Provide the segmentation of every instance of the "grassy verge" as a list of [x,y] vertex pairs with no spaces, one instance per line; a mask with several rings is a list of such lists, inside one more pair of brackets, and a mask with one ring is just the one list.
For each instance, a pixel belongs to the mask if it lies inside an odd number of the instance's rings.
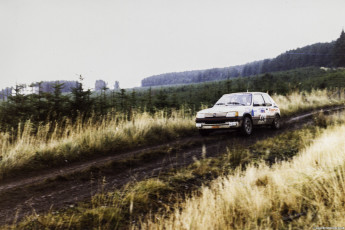
[[338,95],[333,93],[326,90],[313,90],[310,92],[295,92],[291,94],[286,96],[280,95],[273,95],[272,97],[279,106],[282,116],[285,117],[304,112],[329,106],[343,105],[345,100],[345,95],[342,94]]
[[181,111],[175,113],[168,117],[162,113],[158,113],[152,116],[146,113],[134,115],[131,121],[127,121],[124,117],[115,116],[102,118],[100,121],[94,122],[95,118],[91,118],[88,122],[82,123],[80,118],[73,124],[69,121],[65,121],[64,125],[55,127],[53,132],[50,132],[51,128],[49,125],[39,127],[38,132],[33,136],[30,121],[26,122],[23,128],[15,139],[8,134],[2,134],[0,144],[1,149],[0,172],[0,178],[8,176],[17,172],[30,171],[64,164],[81,160],[96,155],[102,155],[110,153],[115,153],[136,148],[142,146],[146,146],[174,139],[181,136],[191,135],[195,130],[193,119],[190,117],[185,117]]
[[336,124],[325,130],[304,149],[300,150],[298,155],[290,161],[282,161],[270,167],[265,162],[251,163],[243,171],[239,168],[231,175],[219,178],[213,181],[209,187],[204,186],[201,191],[175,206],[175,210],[164,216],[160,214],[151,219],[144,221],[139,228],[146,229],[269,229],[302,229],[326,226],[331,227],[343,227],[345,223],[344,217],[345,213],[344,203],[345,197],[345,144],[344,139],[345,125]]
[[[57,212],[51,212],[45,215],[34,215],[29,217],[20,223],[12,226],[15,229],[92,229],[96,228],[103,229],[110,229],[127,227],[131,225],[134,227],[138,227],[144,217],[148,217],[151,221],[144,221],[142,227],[160,227],[166,222],[152,222],[152,216],[156,220],[164,220],[166,217],[155,214],[164,212],[167,217],[179,209],[179,205],[185,206],[183,202],[185,198],[195,200],[201,194],[199,189],[202,184],[207,184],[214,179],[229,174],[237,173],[246,168],[248,170],[256,165],[262,165],[263,161],[271,165],[276,162],[290,159],[298,153],[313,143],[315,138],[317,138],[326,131],[322,128],[310,126],[306,127],[301,130],[287,132],[272,138],[261,141],[247,148],[234,145],[229,147],[227,153],[218,158],[202,159],[187,167],[179,170],[175,170],[162,174],[158,177],[130,184],[124,188],[113,192],[94,196],[90,203],[85,203]],[[326,120],[327,125],[334,125],[338,124],[335,118]],[[321,120],[326,119],[321,116],[314,119]],[[191,199],[191,194],[194,194]]]

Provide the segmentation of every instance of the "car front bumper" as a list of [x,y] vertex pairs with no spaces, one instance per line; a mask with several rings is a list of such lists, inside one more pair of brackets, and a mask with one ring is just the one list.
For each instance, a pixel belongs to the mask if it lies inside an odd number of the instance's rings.
[[199,129],[221,129],[238,128],[242,126],[242,118],[229,118],[223,117],[225,118],[197,118],[196,121],[196,127]]

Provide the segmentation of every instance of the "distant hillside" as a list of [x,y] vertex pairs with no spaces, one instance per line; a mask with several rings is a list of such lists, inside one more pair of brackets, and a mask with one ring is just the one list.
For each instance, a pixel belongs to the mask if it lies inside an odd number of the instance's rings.
[[318,43],[288,51],[272,59],[267,59],[253,62],[242,65],[221,68],[217,68],[202,70],[197,70],[162,74],[144,78],[141,83],[142,87],[165,85],[185,84],[196,83],[234,78],[241,76],[247,76],[270,72],[281,71],[310,66],[320,67],[343,66],[345,57],[343,54],[345,53],[345,35],[343,30],[341,36],[335,41],[328,43]]
[[235,77],[240,76],[243,70],[243,65],[239,66],[220,68],[216,68],[204,70],[199,70],[180,72],[168,73],[149,77],[142,80],[142,87],[148,86],[165,85],[184,84],[197,83],[209,81],[219,80],[228,78],[228,76]]

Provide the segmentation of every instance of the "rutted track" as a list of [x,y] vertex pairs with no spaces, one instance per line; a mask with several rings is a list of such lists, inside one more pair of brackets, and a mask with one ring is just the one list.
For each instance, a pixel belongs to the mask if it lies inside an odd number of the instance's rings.
[[[275,131],[268,128],[262,128],[255,131],[252,136],[244,138],[238,136],[237,132],[221,132],[206,138],[202,138],[198,136],[190,137],[164,144],[124,153],[95,159],[85,162],[70,165],[48,171],[41,171],[39,175],[18,178],[18,180],[8,180],[0,183],[0,224],[12,223],[16,219],[22,219],[24,216],[33,212],[40,213],[45,212],[51,209],[59,209],[73,204],[80,201],[87,200],[94,194],[100,191],[110,191],[111,189],[118,188],[132,181],[140,180],[157,175],[162,171],[191,164],[194,160],[202,157],[202,145],[206,146],[207,157],[213,157],[223,153],[228,145],[250,145],[259,140],[274,136],[288,130],[298,129],[308,122],[311,122],[311,117],[321,111],[319,110],[282,120],[286,124],[281,130]],[[155,151],[159,153],[139,164],[135,163],[131,164],[131,158],[141,154],[147,153],[148,156]],[[345,105],[322,110],[331,113],[331,112],[345,109]],[[106,167],[106,165],[126,160],[125,166],[121,167],[121,163],[118,163],[119,167]],[[106,168],[96,175],[92,173],[97,166]],[[176,151],[168,151],[173,148]],[[106,178],[106,183],[102,180]]]

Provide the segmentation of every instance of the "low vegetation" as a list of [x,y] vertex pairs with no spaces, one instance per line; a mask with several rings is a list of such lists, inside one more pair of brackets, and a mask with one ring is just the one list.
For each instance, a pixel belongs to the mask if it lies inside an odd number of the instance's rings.
[[[18,85],[6,99],[0,103],[0,131],[11,132],[17,130],[18,124],[30,120],[35,130],[42,124],[50,122],[62,122],[66,117],[74,121],[81,113],[85,121],[93,115],[97,117],[104,116],[110,113],[124,114],[129,121],[134,111],[154,113],[163,110],[169,113],[174,110],[186,109],[193,115],[204,106],[211,106],[224,94],[238,92],[254,91],[267,92],[271,95],[277,94],[282,95],[289,95],[295,92],[304,92],[309,93],[314,89],[327,89],[329,96],[344,98],[345,79],[345,70],[340,68],[326,70],[314,67],[308,67],[285,71],[268,73],[249,77],[241,77],[233,79],[188,85],[184,85],[165,87],[142,88],[109,90],[105,84],[99,91],[93,92],[84,89],[82,76],[73,89],[67,82],[60,82],[50,83],[50,90],[46,91],[44,83],[40,82],[31,85],[32,90],[37,89],[37,94],[22,94],[22,86]],[[63,93],[66,88],[71,88],[71,93]]]
[[183,136],[189,135],[195,132],[193,120],[189,117],[185,117],[180,110],[179,112],[173,112],[169,117],[163,113],[156,113],[152,116],[147,113],[140,113],[133,115],[132,120],[128,121],[125,117],[119,115],[115,116],[104,117],[100,120],[92,116],[86,123],[79,119],[72,123],[70,120],[66,120],[54,127],[50,127],[50,123],[40,126],[37,131],[33,135],[31,122],[28,120],[18,132],[17,136],[13,136],[8,133],[1,133],[0,145],[1,149],[0,174],[0,178],[20,171],[22,173],[29,170],[37,170],[53,166],[60,166],[96,155],[114,154],[142,146],[146,146],[164,141],[168,141]]
[[[139,113],[133,112],[129,121],[126,115],[114,113],[110,113],[106,116],[98,116],[94,115],[85,121],[81,116],[77,118],[73,121],[69,119],[64,119],[58,123],[54,122],[50,122],[36,126],[29,120],[22,124],[19,124],[16,132],[0,132],[0,179],[18,173],[25,173],[46,168],[53,166],[59,166],[97,156],[108,154],[114,154],[143,146],[147,146],[156,143],[176,139],[176,138],[194,134],[196,130],[194,126],[194,118],[189,109],[183,109],[167,112],[163,110],[152,114],[147,112]],[[293,93],[287,96],[275,95],[273,97],[279,105],[283,116],[290,116],[299,112],[321,107],[338,105],[344,103],[343,97],[331,97],[329,91],[325,90],[314,90],[309,93]]]
[[271,95],[275,94],[284,95],[288,95],[294,92],[310,92],[314,89],[327,89],[335,94],[339,90],[343,96],[344,92],[345,84],[345,71],[342,69],[332,69],[324,70],[314,67],[310,67],[306,68],[301,68],[287,71],[267,73],[248,77],[242,77],[226,80],[201,83],[197,84],[172,86],[164,86],[151,88],[145,91],[144,89],[137,89],[137,95],[142,98],[152,94],[155,102],[159,102],[164,100],[167,107],[185,104],[192,110],[197,110],[203,105],[210,106],[224,94],[229,93],[250,91],[251,92],[267,92]]
[[[166,227],[173,229],[180,227],[185,229],[188,223],[191,228],[198,228],[199,219],[194,226],[194,221],[181,225],[175,224],[177,217],[183,215],[190,201],[199,200],[215,188],[219,188],[223,180],[233,177],[237,178],[250,172],[256,172],[250,176],[258,176],[256,183],[259,188],[265,188],[265,183],[272,181],[270,176],[266,181],[264,173],[257,173],[264,169],[267,174],[271,170],[290,164],[282,162],[298,155],[292,162],[309,152],[319,140],[324,140],[325,135],[332,135],[339,130],[343,131],[344,127],[340,128],[335,128],[344,122],[344,114],[337,114],[331,117],[326,117],[321,114],[314,117],[315,121],[327,125],[322,127],[308,126],[300,130],[286,132],[274,137],[259,141],[248,148],[229,143],[229,149],[225,154],[217,158],[204,158],[185,168],[163,173],[158,177],[132,183],[121,189],[108,193],[99,194],[93,197],[90,203],[82,203],[61,211],[52,211],[45,215],[33,215],[28,217],[23,221],[12,226],[13,229],[42,229],[46,228],[53,229],[113,229],[127,227],[131,224],[133,228],[153,229]],[[282,214],[281,218],[297,215],[300,210],[287,207],[287,212]],[[243,200],[256,204],[255,198],[246,198],[242,196],[235,199],[238,201]],[[204,186],[200,192],[201,184],[208,185],[213,179],[217,179],[211,183],[211,187]],[[281,191],[287,190],[287,185],[282,184]],[[241,215],[237,220],[244,220],[245,214]],[[212,229],[218,225],[204,225]],[[244,192],[240,186],[238,195]],[[199,210],[202,214],[204,206],[200,206]],[[280,202],[290,202],[284,198]],[[228,223],[219,223],[232,227]],[[203,213],[208,214],[206,207]],[[252,180],[244,184],[252,184]],[[231,187],[235,192],[237,187]],[[206,197],[203,205],[208,205],[205,201]],[[202,217],[208,221],[208,217]],[[271,218],[269,215],[264,218]],[[214,204],[209,205],[214,208]]]
[[345,131],[345,125],[335,125],[327,129],[309,145],[290,161],[283,161],[270,166],[263,162],[249,164],[244,171],[238,167],[232,175],[219,178],[212,182],[210,186],[204,186],[201,191],[177,205],[171,214],[160,214],[149,220],[143,222],[140,228],[145,229],[300,229],[327,226],[332,227],[341,227],[345,224],[344,220],[345,210],[344,206],[345,192],[345,156],[344,152],[345,146],[343,135]]
[[276,94],[272,96],[275,101],[279,106],[282,116],[290,116],[294,114],[302,113],[308,110],[316,109],[325,107],[330,106],[339,105],[343,105],[345,100],[345,94],[336,92],[331,92],[327,90],[313,90],[309,92],[294,92],[290,94],[285,96]]

